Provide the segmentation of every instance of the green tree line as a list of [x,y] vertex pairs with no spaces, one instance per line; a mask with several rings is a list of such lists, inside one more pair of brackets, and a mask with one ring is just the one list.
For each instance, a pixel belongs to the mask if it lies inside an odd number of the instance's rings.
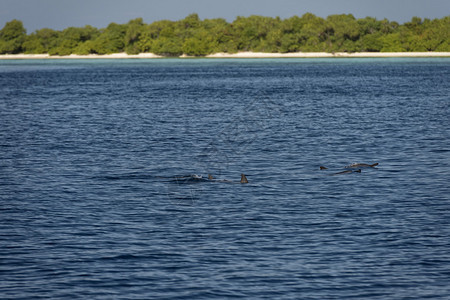
[[408,22],[401,24],[386,19],[380,20],[370,17],[357,19],[351,14],[333,15],[323,18],[307,13],[300,17],[296,16],[284,19],[260,16],[238,17],[231,23],[222,18],[201,20],[197,14],[192,14],[179,21],[161,20],[146,25],[140,17],[125,24],[110,23],[106,28],[98,29],[88,25],[84,27],[70,27],[60,31],[44,28],[27,35],[22,22],[18,20],[13,20],[7,23],[0,32],[0,54],[15,54],[19,53],[61,55],[77,54],[81,55],[92,54],[107,54],[124,52],[134,54],[149,52],[165,56],[178,56],[184,54],[192,56],[202,56],[219,52],[235,53],[241,51],[247,51],[273,53],[304,52],[416,52],[433,51],[450,52],[450,16],[433,20],[414,17]]

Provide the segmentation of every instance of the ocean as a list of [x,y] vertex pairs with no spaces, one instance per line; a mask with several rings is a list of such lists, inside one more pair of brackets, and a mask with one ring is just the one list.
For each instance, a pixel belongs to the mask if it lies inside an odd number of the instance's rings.
[[[368,58],[317,59],[234,59],[16,60],[0,61],[0,299],[450,299],[450,58]],[[246,175],[249,183],[240,183],[241,173]],[[355,163],[374,165],[344,168]]]

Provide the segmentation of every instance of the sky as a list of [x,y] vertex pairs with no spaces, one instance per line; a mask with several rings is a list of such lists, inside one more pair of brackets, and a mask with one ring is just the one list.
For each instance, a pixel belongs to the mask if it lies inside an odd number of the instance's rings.
[[369,16],[401,23],[407,22],[414,16],[433,19],[450,15],[450,0],[444,0],[0,0],[0,28],[13,19],[21,20],[28,33],[44,28],[51,28],[57,30],[61,30],[71,26],[80,27],[91,25],[98,28],[104,28],[111,22],[122,24],[132,19],[140,17],[147,23],[165,19],[176,21],[182,19],[192,13],[197,13],[201,19],[218,18],[223,18],[231,22],[238,16],[244,16],[257,15],[274,17],[278,16],[284,19],[296,15],[300,16],[308,12],[323,17],[333,14],[351,13],[357,18],[363,18]]

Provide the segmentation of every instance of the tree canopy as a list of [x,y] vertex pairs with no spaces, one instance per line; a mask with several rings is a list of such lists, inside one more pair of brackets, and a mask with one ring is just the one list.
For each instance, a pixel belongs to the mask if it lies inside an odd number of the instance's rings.
[[21,21],[13,20],[7,23],[0,32],[0,54],[13,54],[20,53],[60,55],[79,54],[107,54],[123,52],[134,54],[149,52],[165,56],[178,56],[184,54],[192,56],[202,56],[219,52],[234,53],[240,51],[266,52],[270,53],[305,52],[414,52],[433,51],[450,52],[450,16],[432,20],[413,17],[409,23],[400,24],[385,19],[381,21],[371,17],[356,19],[352,14],[330,15],[325,19],[306,12],[302,17],[296,16],[285,19],[259,16],[237,17],[231,24],[222,18],[201,20],[197,14],[192,14],[179,21],[162,20],[145,25],[142,18],[131,20],[126,24],[111,23],[106,28],[98,29],[88,25],[84,27],[71,27],[58,31],[46,28],[38,30],[28,35]]
[[17,20],[13,20],[8,22],[0,32],[0,53],[5,54],[14,54],[22,52],[22,45],[26,38],[26,31],[24,27],[22,22]]

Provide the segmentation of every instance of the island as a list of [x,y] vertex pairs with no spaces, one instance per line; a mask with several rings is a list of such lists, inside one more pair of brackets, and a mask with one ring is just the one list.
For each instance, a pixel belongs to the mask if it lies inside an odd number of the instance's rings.
[[352,14],[330,15],[325,19],[306,12],[303,16],[295,16],[285,19],[260,16],[238,17],[231,23],[222,18],[201,20],[197,14],[192,14],[179,21],[162,20],[147,24],[140,18],[134,19],[125,24],[110,23],[106,28],[98,29],[89,25],[82,27],[70,27],[60,31],[46,28],[27,34],[22,22],[18,20],[8,21],[0,31],[0,59],[34,58],[134,58],[191,57],[224,58],[279,57],[409,57],[450,56],[450,16],[433,20],[414,17],[410,21],[403,24],[385,19],[381,20],[371,17],[356,19]]

